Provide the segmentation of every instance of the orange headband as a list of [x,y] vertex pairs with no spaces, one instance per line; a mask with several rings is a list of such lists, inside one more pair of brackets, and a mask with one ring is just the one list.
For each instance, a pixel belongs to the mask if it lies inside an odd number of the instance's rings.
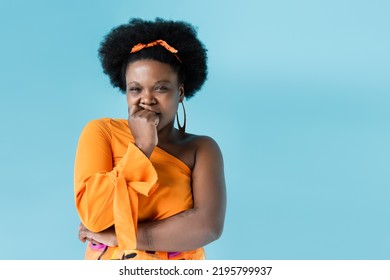
[[175,55],[175,56],[179,61],[181,64],[181,61],[177,54],[178,52],[179,51],[172,47],[167,43],[163,40],[160,39],[155,41],[145,44],[140,43],[136,45],[132,48],[130,53],[134,53],[139,51],[145,48],[152,47],[157,45],[161,45],[162,46],[170,52]]

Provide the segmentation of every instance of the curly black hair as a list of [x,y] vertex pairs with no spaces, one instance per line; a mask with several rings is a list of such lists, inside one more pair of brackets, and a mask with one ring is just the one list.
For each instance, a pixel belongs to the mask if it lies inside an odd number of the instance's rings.
[[[104,73],[108,75],[113,86],[119,88],[124,94],[126,91],[125,72],[129,63],[139,60],[150,59],[169,64],[178,74],[179,82],[184,84],[185,92],[185,97],[188,99],[201,89],[207,77],[207,51],[203,44],[197,37],[197,33],[194,27],[189,23],[182,21],[165,20],[161,18],[157,18],[153,21],[136,18],[130,20],[128,24],[123,24],[113,28],[104,38],[98,51],[99,58],[102,64]],[[163,40],[178,51],[177,55],[180,59],[180,62],[173,54],[163,47],[159,45],[152,47],[146,48],[134,53],[130,53],[131,49],[136,45],[140,43],[146,44],[160,39]]]

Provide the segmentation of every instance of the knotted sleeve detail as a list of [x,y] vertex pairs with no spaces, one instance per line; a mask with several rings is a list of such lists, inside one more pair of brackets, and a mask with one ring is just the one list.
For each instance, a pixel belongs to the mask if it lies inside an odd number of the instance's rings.
[[129,143],[127,150],[122,159],[114,167],[111,146],[111,137],[110,130],[100,121],[91,121],[84,129],[80,137],[76,154],[75,167],[75,199],[76,207],[82,222],[91,231],[98,232],[114,225],[118,241],[119,249],[127,250],[136,249],[136,237],[138,218],[138,194],[148,196],[158,187],[158,179],[156,171],[150,161],[133,143]]

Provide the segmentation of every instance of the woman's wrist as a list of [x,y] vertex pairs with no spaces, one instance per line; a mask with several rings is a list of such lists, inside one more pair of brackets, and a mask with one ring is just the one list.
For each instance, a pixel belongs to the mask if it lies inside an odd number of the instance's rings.
[[136,141],[135,145],[144,153],[146,157],[150,158],[151,155],[155,146],[154,144],[150,144],[138,143]]

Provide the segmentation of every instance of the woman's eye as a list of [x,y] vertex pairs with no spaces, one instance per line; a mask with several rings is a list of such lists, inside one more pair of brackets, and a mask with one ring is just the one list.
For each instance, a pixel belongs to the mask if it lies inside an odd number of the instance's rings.
[[156,91],[163,92],[169,91],[168,90],[168,88],[164,86],[158,86],[157,88],[156,86]]
[[130,87],[128,90],[128,92],[135,93],[137,93],[141,91],[141,89],[136,87]]

